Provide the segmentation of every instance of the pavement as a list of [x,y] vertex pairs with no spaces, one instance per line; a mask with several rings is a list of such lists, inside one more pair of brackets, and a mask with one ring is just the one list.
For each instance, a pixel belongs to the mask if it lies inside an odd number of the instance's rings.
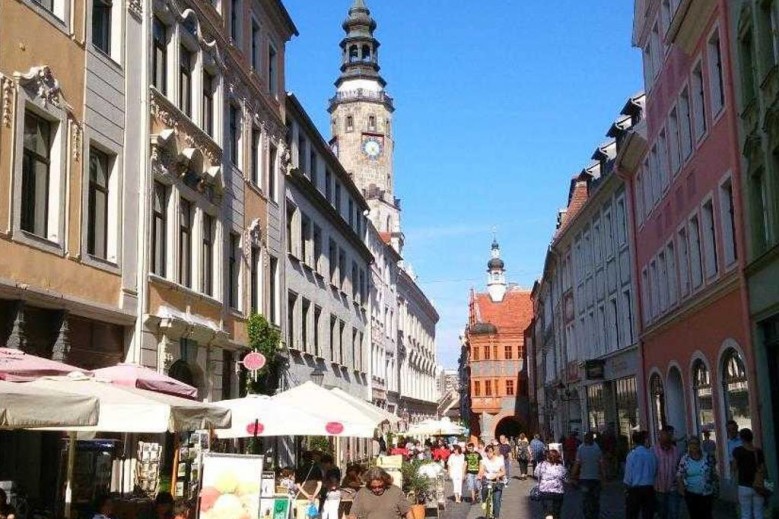
[[[540,504],[529,500],[528,496],[531,489],[535,484],[535,479],[529,478],[523,481],[514,476],[508,486],[504,488],[501,509],[501,518],[506,519],[544,519]],[[601,512],[600,519],[625,519],[624,500],[624,486],[619,482],[608,482],[603,487],[601,495]],[[456,504],[450,496],[445,510],[440,512],[440,519],[484,519],[484,513],[479,503],[473,504],[465,502]],[[583,519],[581,500],[581,493],[576,487],[567,487],[563,503],[562,519]],[[737,516],[733,509],[722,503],[718,503],[714,511],[714,519],[733,519]],[[685,506],[682,505],[681,519],[690,519],[686,513]],[[518,473],[518,466],[514,465],[512,474]],[[451,484],[446,490],[451,497]]]

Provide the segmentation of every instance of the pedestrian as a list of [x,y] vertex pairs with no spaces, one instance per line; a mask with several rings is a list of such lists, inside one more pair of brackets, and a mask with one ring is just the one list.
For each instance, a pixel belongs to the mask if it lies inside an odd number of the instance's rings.
[[325,492],[322,508],[322,519],[340,519],[339,512],[340,504],[342,497],[339,481],[333,474],[330,477],[326,479]]
[[465,462],[466,482],[471,495],[471,503],[473,503],[480,499],[481,492],[480,483],[478,476],[482,455],[476,451],[473,443],[468,443],[466,447],[466,451],[464,455]]
[[448,456],[447,467],[449,476],[452,482],[453,488],[454,501],[457,503],[461,503],[462,499],[462,490],[463,482],[466,472],[466,465],[465,458],[459,445],[455,445],[453,448],[453,453]]
[[573,430],[563,443],[564,459],[566,466],[570,468],[573,464],[576,456],[576,452],[580,443],[578,437],[578,430]]
[[113,510],[113,504],[112,500],[108,494],[102,494],[97,496],[94,502],[94,514],[92,519],[111,519]]
[[594,436],[593,432],[587,432],[584,437],[584,443],[578,447],[572,472],[573,478],[582,489],[583,510],[585,519],[598,519],[600,508],[601,483],[605,475],[605,464],[601,449],[594,441]]
[[716,442],[711,439],[711,431],[708,429],[704,429],[703,434],[704,439],[701,445],[704,454],[709,455],[716,456]]
[[714,493],[717,487],[717,468],[714,456],[703,452],[700,440],[696,437],[691,437],[688,442],[688,452],[681,459],[678,470],[678,488],[686,503],[689,516],[696,519],[712,519],[712,509]]
[[504,478],[505,486],[508,486],[510,478],[511,477],[510,472],[512,449],[511,445],[505,435],[500,435],[499,440],[498,450],[499,454],[503,457],[504,461],[504,470],[505,474]]
[[520,479],[523,480],[527,479],[528,471],[528,466],[531,454],[530,452],[529,443],[525,434],[521,433],[517,442],[516,449],[516,457],[518,461],[520,470]]
[[539,434],[535,434],[533,439],[530,443],[530,451],[531,453],[534,471],[537,467],[539,463],[543,460],[545,456],[546,446],[541,439]]
[[564,482],[568,474],[568,470],[563,463],[562,457],[559,451],[552,449],[546,454],[546,459],[537,465],[534,471],[534,475],[538,481],[538,489],[540,493],[543,512],[546,519],[560,519],[560,514],[562,509],[564,492]]
[[189,501],[185,500],[180,500],[175,503],[173,510],[173,519],[191,519],[193,506]]
[[488,492],[488,485],[492,485],[492,508],[493,512],[492,517],[495,519],[499,519],[501,509],[502,487],[501,480],[505,477],[504,466],[504,461],[502,457],[496,453],[495,446],[491,445],[485,447],[485,454],[480,463],[479,478],[482,482],[482,501],[486,500]]
[[157,494],[154,503],[153,510],[145,515],[144,519],[173,519],[173,509],[175,502],[171,493],[166,491],[162,491]]
[[657,461],[657,473],[654,486],[658,519],[679,519],[679,513],[682,499],[677,486],[677,478],[678,464],[681,454],[673,441],[674,427],[667,425],[660,430],[658,437],[658,443],[652,448]]
[[647,431],[635,431],[632,436],[634,447],[626,457],[625,472],[623,481],[626,487],[626,519],[653,519],[655,506],[654,486],[657,470],[657,460],[654,454],[647,446]]
[[765,473],[765,460],[763,451],[753,445],[753,433],[749,428],[739,430],[739,437],[741,441],[741,445],[735,448],[733,452],[734,467],[737,475],[738,487],[738,497],[741,513],[741,519],[760,519],[764,517],[763,513],[765,498],[756,491],[754,487],[758,471],[763,477]]
[[349,519],[414,519],[411,510],[411,504],[401,489],[393,483],[393,478],[381,468],[375,467],[368,470],[365,476],[366,486],[356,493],[350,512]]
[[15,519],[15,515],[16,513],[14,507],[8,502],[7,495],[4,489],[0,488],[0,519]]

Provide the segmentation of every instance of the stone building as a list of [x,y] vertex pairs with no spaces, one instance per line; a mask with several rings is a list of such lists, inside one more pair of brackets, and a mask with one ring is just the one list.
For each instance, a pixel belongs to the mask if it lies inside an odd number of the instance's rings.
[[646,98],[646,132],[635,131],[629,139],[641,158],[623,169],[631,199],[631,225],[638,286],[638,310],[645,388],[644,422],[652,430],[671,423],[679,436],[710,432],[717,445],[717,457],[724,480],[728,480],[725,423],[732,418],[742,427],[752,427],[761,442],[761,427],[750,336],[751,332],[746,281],[743,272],[745,254],[740,191],[742,176],[734,85],[733,58],[728,21],[728,1],[686,2],[636,1],[633,41],[643,51]]
[[779,163],[776,159],[779,146],[779,124],[776,101],[779,96],[779,77],[777,73],[777,3],[740,0],[729,3],[730,33],[736,36],[729,39],[733,65],[735,111],[740,114],[739,129],[742,171],[740,186],[735,190],[740,193],[743,207],[741,211],[744,224],[744,264],[749,296],[750,326],[760,401],[772,403],[759,407],[763,433],[763,448],[774,455],[767,460],[769,473],[776,473],[779,468],[779,454],[776,436],[779,429],[779,400],[773,397],[772,391],[779,383],[779,372],[775,371],[779,363],[779,290],[774,289],[779,285]]
[[466,378],[471,385],[460,390],[468,393],[468,408],[463,418],[469,422],[472,436],[488,441],[501,435],[518,436],[521,431],[527,433],[530,420],[527,381],[527,369],[524,333],[533,318],[530,292],[506,282],[504,261],[500,257],[500,249],[497,241],[493,241],[488,265],[487,292],[479,293],[472,290],[469,299],[469,316],[464,338],[467,359]]

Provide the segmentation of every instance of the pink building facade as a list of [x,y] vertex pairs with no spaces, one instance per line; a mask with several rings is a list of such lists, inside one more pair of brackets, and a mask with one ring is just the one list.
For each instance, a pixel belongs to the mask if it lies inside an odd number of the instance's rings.
[[708,431],[716,442],[721,474],[728,478],[725,462],[728,458],[725,424],[729,419],[754,430],[759,443],[760,433],[745,283],[742,272],[744,253],[741,218],[739,141],[730,62],[730,30],[726,0],[636,0],[633,43],[643,51],[646,97],[645,127],[634,132],[628,149],[617,159],[621,174],[627,179],[631,202],[631,224],[639,305],[644,424],[653,432],[667,424],[674,425],[677,437],[699,436]]

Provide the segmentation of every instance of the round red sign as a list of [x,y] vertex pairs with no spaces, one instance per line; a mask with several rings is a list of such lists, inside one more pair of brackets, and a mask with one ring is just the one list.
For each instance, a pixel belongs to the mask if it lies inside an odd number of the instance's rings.
[[328,422],[325,427],[327,432],[332,435],[337,435],[342,433],[344,429],[343,423],[335,422]]
[[248,434],[253,435],[259,435],[263,433],[264,429],[264,425],[259,422],[253,422],[248,424],[246,428]]
[[256,371],[262,369],[266,363],[266,357],[260,353],[256,352],[251,352],[244,357],[242,361],[243,366],[248,370],[252,371]]

